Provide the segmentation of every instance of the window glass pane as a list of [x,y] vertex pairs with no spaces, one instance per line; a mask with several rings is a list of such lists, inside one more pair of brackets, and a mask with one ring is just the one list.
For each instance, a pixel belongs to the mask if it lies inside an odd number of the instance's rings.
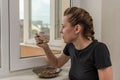
[[[34,39],[35,33],[43,33],[49,36],[50,36],[50,0],[19,0],[19,13],[20,17],[19,15],[20,21],[20,45],[21,51],[20,49],[21,53],[21,58],[25,57],[29,57],[36,56],[45,55],[44,52],[45,51],[41,48],[36,47],[35,45],[35,41]],[[59,53],[59,51],[55,50],[53,50],[53,53]]]
[[50,33],[50,0],[31,0],[31,7],[30,11],[31,15],[30,18],[31,16],[30,20],[31,19],[30,34],[30,38],[34,38],[35,33],[39,32],[49,35]]

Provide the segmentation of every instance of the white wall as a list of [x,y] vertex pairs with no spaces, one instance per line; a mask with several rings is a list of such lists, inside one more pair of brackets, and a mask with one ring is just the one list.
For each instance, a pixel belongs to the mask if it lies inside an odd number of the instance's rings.
[[80,7],[80,0],[71,0],[71,5],[74,6]]
[[120,62],[119,64],[120,58],[120,0],[103,0],[102,5],[102,16],[103,14],[102,19],[102,41],[106,42],[110,50],[112,61],[113,66],[114,80],[120,80]]
[[101,42],[101,0],[81,0],[81,2],[80,7],[85,9],[89,12],[93,19],[94,28],[95,32],[95,35],[96,39],[100,40]]
[[72,6],[75,6],[83,8],[88,11],[93,18],[94,27],[95,31],[95,35],[96,39],[100,40],[101,42],[101,0],[73,0],[72,3],[73,1]]

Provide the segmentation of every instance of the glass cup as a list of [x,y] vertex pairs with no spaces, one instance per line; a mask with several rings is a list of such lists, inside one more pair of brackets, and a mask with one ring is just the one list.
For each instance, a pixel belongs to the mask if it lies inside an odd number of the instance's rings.
[[49,41],[49,35],[43,33],[39,33],[40,39],[41,40],[45,43],[48,43]]

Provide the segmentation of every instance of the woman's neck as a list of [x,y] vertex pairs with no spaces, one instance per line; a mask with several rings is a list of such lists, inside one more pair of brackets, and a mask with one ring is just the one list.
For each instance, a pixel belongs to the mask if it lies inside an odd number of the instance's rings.
[[79,50],[86,48],[91,42],[92,44],[92,40],[90,40],[82,38],[77,38],[73,43],[76,49]]

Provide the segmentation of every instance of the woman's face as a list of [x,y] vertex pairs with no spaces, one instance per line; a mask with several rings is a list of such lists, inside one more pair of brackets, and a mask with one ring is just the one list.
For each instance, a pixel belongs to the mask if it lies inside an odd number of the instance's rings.
[[70,23],[68,21],[68,17],[66,16],[64,16],[62,26],[62,28],[60,32],[62,35],[63,39],[65,43],[70,43],[74,41],[76,39],[77,35],[75,33],[74,26],[72,27]]

